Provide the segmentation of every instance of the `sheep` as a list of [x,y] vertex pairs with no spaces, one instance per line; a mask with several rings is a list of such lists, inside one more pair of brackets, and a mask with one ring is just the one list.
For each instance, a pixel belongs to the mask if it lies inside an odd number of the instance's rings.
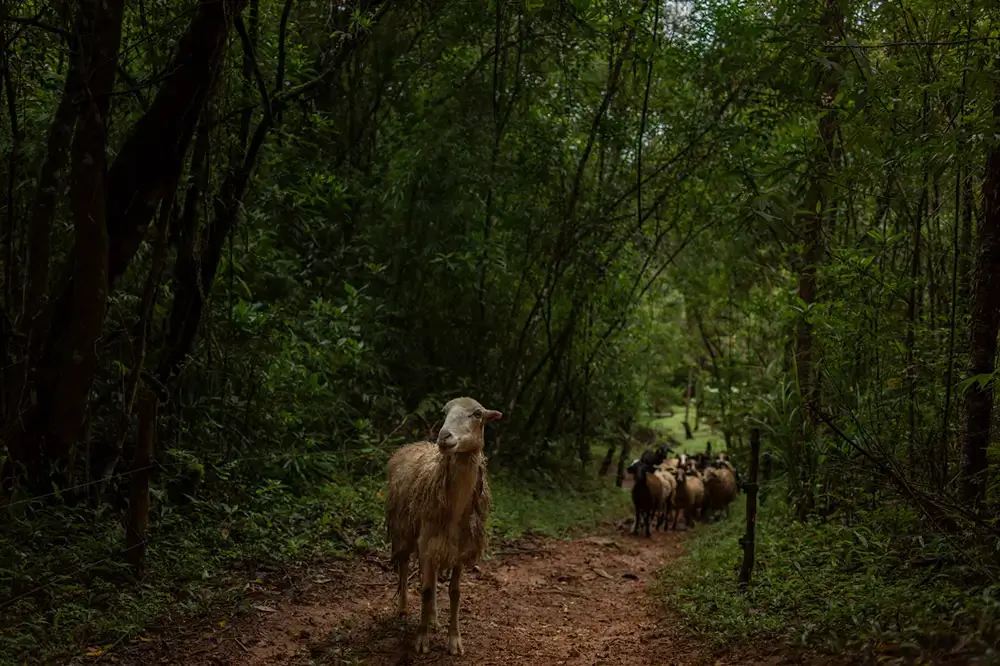
[[704,484],[696,472],[688,472],[681,467],[675,473],[677,484],[674,502],[675,512],[673,524],[673,529],[677,529],[677,521],[682,510],[685,517],[685,529],[693,529],[696,514],[701,508],[704,501],[705,491]]
[[704,475],[705,499],[703,509],[703,515],[706,520],[712,517],[713,513],[724,508],[727,518],[729,514],[729,504],[736,499],[737,491],[736,476],[730,468],[720,463],[706,468]]
[[662,445],[651,451],[649,450],[644,451],[640,458],[641,461],[646,465],[654,468],[661,464],[670,452],[670,450]]
[[672,472],[667,468],[665,464],[662,464],[656,468],[654,474],[660,481],[663,488],[663,496],[656,528],[659,530],[667,524],[668,518],[673,506],[673,501],[677,486],[677,482]]
[[435,442],[419,442],[406,445],[395,452],[388,462],[388,486],[386,498],[386,522],[392,547],[392,563],[399,576],[399,615],[405,615],[407,608],[407,584],[410,555],[416,551],[421,578],[421,614],[416,637],[416,652],[426,654],[430,649],[427,627],[439,628],[436,610],[436,584],[439,570],[450,568],[450,604],[449,655],[464,655],[458,620],[462,567],[471,567],[480,559],[487,542],[486,522],[493,504],[487,476],[483,437],[485,424],[502,418],[501,412],[485,408],[473,398],[461,397],[450,401],[444,406],[445,420]]
[[742,477],[739,471],[732,463],[727,452],[720,452],[717,457],[717,461],[729,469],[735,476],[737,487],[737,495],[742,490],[743,482]]
[[631,493],[635,511],[635,520],[632,531],[632,535],[637,535],[641,526],[645,526],[646,536],[651,538],[650,524],[653,516],[664,505],[664,489],[662,483],[655,473],[653,468],[647,465],[639,459],[633,462],[628,471],[633,475],[634,481]]

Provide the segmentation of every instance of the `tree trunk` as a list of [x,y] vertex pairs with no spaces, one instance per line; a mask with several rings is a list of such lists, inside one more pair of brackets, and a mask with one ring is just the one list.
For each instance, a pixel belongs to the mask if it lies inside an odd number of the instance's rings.
[[129,504],[124,555],[126,560],[139,574],[141,572],[147,545],[147,532],[150,503],[149,489],[156,436],[157,410],[158,402],[155,393],[146,389],[140,399],[139,408],[139,428],[130,480]]
[[[910,265],[910,286],[908,298],[907,324],[904,345],[906,352],[906,371],[908,398],[908,423],[907,456],[911,468],[916,469],[917,411],[917,385],[919,377],[915,355],[916,330],[921,314],[921,305],[923,293],[920,285],[923,215],[927,194],[927,165],[924,164],[922,189],[913,227],[913,252]],[[923,110],[926,118],[928,110],[928,98],[925,92]]]
[[[214,88],[233,18],[243,9],[246,0],[201,0],[196,14],[176,47],[176,53],[168,68],[171,74],[160,87],[149,109],[136,123],[107,173],[108,282],[111,286],[124,273],[145,237],[149,225],[167,189],[180,170],[204,103]],[[65,315],[73,290],[72,275],[53,311],[52,334],[59,336],[67,324]],[[79,248],[73,247],[71,262],[79,253]]]
[[[1000,145],[993,145],[988,154],[982,188],[984,203],[983,214],[978,223],[978,245],[973,272],[968,374],[969,378],[993,374],[995,370],[998,328],[1000,324],[1000,226]],[[964,500],[977,505],[982,504],[986,497],[988,460],[987,452],[991,431],[991,417],[994,399],[994,387],[992,382],[986,383],[975,382],[967,390],[965,402],[966,415],[961,481],[961,493]],[[1000,121],[1000,86],[997,86],[993,117]]]
[[110,169],[108,181],[108,226],[112,241],[108,275],[112,283],[124,272],[145,236],[148,226],[188,148],[204,104],[214,88],[220,64],[224,56],[233,19],[243,10],[247,0],[201,0],[196,14],[177,46],[176,55],[168,68],[171,75],[160,88],[149,109],[136,124]]
[[[803,307],[807,309],[816,301],[817,280],[816,273],[824,253],[823,239],[825,222],[831,211],[829,191],[834,171],[839,161],[838,150],[835,143],[839,122],[834,101],[838,93],[840,80],[839,68],[830,68],[827,72],[818,64],[814,72],[820,83],[817,105],[827,111],[818,122],[819,141],[816,147],[815,160],[811,170],[811,179],[800,217],[803,254],[798,267],[798,295]],[[803,432],[792,438],[790,456],[793,468],[790,472],[794,492],[806,469],[805,443],[820,401],[815,370],[817,363],[812,323],[808,312],[804,312],[796,326],[794,355],[797,383],[803,406]],[[839,42],[843,21],[838,0],[825,0],[825,6],[820,20],[824,42],[829,43]],[[835,53],[828,53],[824,55],[833,62],[838,57]]]
[[3,258],[4,262],[4,302],[8,311],[14,313],[20,311],[21,297],[20,287],[21,278],[18,272],[20,267],[17,249],[18,227],[17,182],[21,150],[22,134],[19,123],[14,77],[9,52],[6,48],[0,56],[2,63],[0,70],[0,78],[6,98],[6,107],[11,135],[11,141],[8,156],[6,216],[0,227],[0,235],[4,240]]
[[974,191],[972,183],[972,170],[968,169],[965,173],[962,183],[962,205],[961,232],[959,242],[960,249],[959,254],[959,300],[964,303],[969,302],[971,295],[972,271],[972,239],[974,223]]
[[75,444],[85,420],[89,394],[98,359],[95,344],[102,328],[108,295],[108,239],[106,221],[106,124],[117,67],[125,0],[87,0],[78,4],[76,32],[80,37],[78,54],[81,96],[75,131],[70,152],[71,170],[70,198],[75,240],[78,256],[72,268],[72,285],[62,317],[67,324],[63,335],[55,339],[36,388],[37,402],[20,423],[24,423],[13,434],[8,465],[3,476],[7,486],[14,473],[11,465],[20,465],[30,484],[37,488],[46,488],[51,474],[63,487],[72,469]]
[[599,469],[598,476],[603,478],[610,469],[613,462],[616,446],[612,444],[608,449],[604,459]]
[[688,372],[688,377],[685,395],[685,411],[683,425],[685,432],[685,439],[689,440],[693,439],[693,435],[689,419],[694,382],[694,369],[691,365]]
[[[63,93],[49,128],[46,144],[45,159],[39,172],[28,229],[26,288],[23,325],[27,335],[27,340],[20,363],[12,364],[4,371],[5,400],[3,406],[5,432],[11,432],[18,426],[14,421],[24,413],[25,387],[35,384],[47,328],[46,308],[51,257],[50,236],[60,189],[60,176],[68,161],[73,130],[77,114],[76,98],[80,84],[78,47],[71,50],[69,66],[63,88]],[[11,455],[22,462],[33,452],[19,451]]]

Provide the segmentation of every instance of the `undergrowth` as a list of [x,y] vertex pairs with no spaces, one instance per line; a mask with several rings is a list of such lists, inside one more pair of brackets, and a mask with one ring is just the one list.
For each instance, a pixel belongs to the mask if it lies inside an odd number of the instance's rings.
[[1000,635],[1000,587],[987,560],[996,543],[983,550],[962,547],[951,537],[926,533],[914,513],[902,505],[886,506],[863,514],[851,524],[796,521],[777,499],[759,511],[753,584],[746,594],[739,593],[736,582],[742,551],[739,541],[745,530],[744,494],[740,497],[731,517],[694,536],[689,543],[690,554],[680,565],[663,572],[662,588],[665,602],[679,610],[692,631],[720,646],[737,642],[779,641],[794,647],[844,655],[889,656],[946,655],[961,660],[973,654],[992,663],[1000,661],[993,646]]
[[[238,599],[248,581],[260,580],[283,565],[323,558],[344,558],[386,548],[383,515],[384,477],[340,478],[294,487],[275,478],[250,486],[248,476],[232,475],[227,480],[227,495],[207,496],[183,506],[155,503],[144,577],[138,582],[122,560],[124,533],[118,512],[106,506],[96,511],[88,507],[46,506],[6,520],[0,539],[0,663],[60,663],[74,656],[95,655],[118,643],[143,637],[145,633]],[[491,517],[492,545],[530,534],[564,536],[621,513],[629,497],[609,481],[535,472],[528,478],[507,472],[493,475],[494,510]]]

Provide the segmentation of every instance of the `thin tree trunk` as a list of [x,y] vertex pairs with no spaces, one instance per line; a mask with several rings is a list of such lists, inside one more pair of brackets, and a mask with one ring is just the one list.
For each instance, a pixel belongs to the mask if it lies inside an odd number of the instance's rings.
[[[908,397],[908,423],[907,456],[911,468],[916,469],[917,410],[917,389],[918,375],[915,356],[916,329],[920,316],[920,303],[922,299],[922,290],[919,284],[920,278],[922,229],[923,225],[923,214],[927,197],[927,166],[925,163],[920,201],[918,205],[913,227],[913,253],[910,264],[910,284],[908,306],[906,335],[904,344],[906,351],[906,370]],[[928,110],[928,96],[924,93],[924,112],[925,118]]]
[[975,201],[972,170],[968,169],[965,173],[962,184],[962,196],[963,204],[961,226],[959,262],[959,298],[961,302],[966,303],[970,302],[972,286],[973,255],[974,253],[972,245],[973,229],[975,223],[974,210]]
[[[798,297],[806,308],[812,306],[817,296],[817,268],[824,254],[824,223],[831,210],[828,191],[832,186],[834,172],[840,162],[836,143],[839,121],[834,103],[839,89],[840,77],[838,68],[830,68],[828,72],[817,70],[821,83],[817,103],[819,107],[827,110],[818,123],[819,141],[809,187],[803,207],[805,212],[800,216],[803,253],[798,270]],[[807,510],[811,494],[796,487],[806,472],[805,443],[810,436],[814,416],[819,406],[819,395],[815,370],[817,363],[812,323],[804,312],[797,325],[794,354],[798,387],[803,404],[803,432],[793,437],[790,454],[793,470],[789,477],[793,485],[793,491],[805,500],[800,510]],[[840,40],[843,20],[838,0],[826,0],[821,21],[824,41],[829,44]],[[837,54],[827,53],[826,58],[836,62]]]
[[[988,154],[982,188],[984,203],[983,214],[978,223],[978,247],[973,275],[968,378],[993,375],[996,369],[997,336],[1000,325],[1000,145],[993,144]],[[991,432],[994,385],[991,381],[986,383],[974,382],[967,390],[965,404],[966,413],[961,482],[961,494],[966,501],[980,506],[986,498],[988,460],[987,453]],[[1000,122],[1000,86],[995,90],[994,119]]]
[[150,503],[149,486],[152,473],[152,463],[155,447],[158,400],[154,392],[146,389],[140,399],[139,410],[139,429],[130,479],[130,497],[124,554],[126,560],[137,572],[141,574],[147,543],[147,532]]
[[693,439],[693,435],[689,417],[690,413],[691,403],[694,385],[694,367],[689,365],[688,378],[685,395],[685,411],[683,425],[685,432],[685,439],[689,440]]
[[13,72],[8,51],[5,50],[0,56],[3,65],[0,71],[6,99],[7,112],[11,133],[10,137],[11,141],[8,157],[6,219],[0,234],[4,239],[4,302],[9,312],[14,313],[20,310],[22,297],[21,286],[22,282],[18,270],[21,263],[18,258],[17,245],[18,229],[17,182],[20,159],[22,135],[17,110],[17,103]]

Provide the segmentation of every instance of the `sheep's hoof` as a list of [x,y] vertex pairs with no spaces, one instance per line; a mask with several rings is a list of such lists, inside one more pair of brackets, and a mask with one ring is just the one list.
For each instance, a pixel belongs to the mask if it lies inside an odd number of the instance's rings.
[[415,651],[419,654],[425,654],[430,652],[430,638],[426,632],[418,632],[415,645]]
[[449,637],[449,655],[464,655],[464,648],[463,648],[461,636],[456,634]]
[[429,631],[432,633],[438,632],[440,629],[440,625],[439,621],[435,618],[429,625]]

